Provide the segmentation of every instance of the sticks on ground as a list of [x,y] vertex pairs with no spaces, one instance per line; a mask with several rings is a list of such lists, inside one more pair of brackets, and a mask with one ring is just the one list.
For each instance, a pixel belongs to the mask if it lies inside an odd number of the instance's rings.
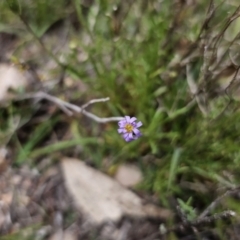
[[218,213],[208,217],[199,218],[190,222],[184,222],[176,225],[171,228],[167,229],[167,230],[160,233],[160,237],[161,236],[173,231],[179,231],[183,230],[188,227],[194,227],[206,224],[209,224],[217,220],[223,219],[227,219],[235,216],[236,214],[235,212],[231,210],[227,210],[220,213]]
[[240,187],[236,187],[236,188],[228,190],[222,195],[216,198],[199,216],[199,217],[192,221],[187,221],[187,220],[184,214],[179,207],[177,207],[177,211],[182,221],[182,222],[166,230],[164,226],[162,229],[160,227],[160,233],[155,233],[155,236],[162,236],[174,231],[183,231],[187,228],[191,228],[196,227],[203,225],[209,224],[216,221],[217,220],[224,219],[228,219],[236,216],[235,212],[231,210],[227,210],[220,213],[215,213],[217,214],[210,215],[211,213],[219,204],[224,198],[238,194],[240,190]]
[[211,211],[216,208],[216,207],[222,200],[223,199],[226,197],[234,195],[240,191],[240,187],[236,187],[236,188],[226,191],[225,193],[217,198],[202,212],[198,218],[200,220],[204,218],[209,214],[210,214]]
[[85,108],[92,104],[99,102],[105,102],[109,100],[109,98],[93,99],[88,102],[81,107],[78,106],[74,104],[69,103],[51,95],[40,91],[35,93],[26,95],[25,94],[24,99],[29,98],[35,98],[41,100],[41,99],[45,99],[56,104],[57,106],[69,116],[71,116],[75,113],[81,113],[91,119],[99,123],[105,123],[115,121],[119,121],[123,119],[123,117],[116,117],[102,118],[95,115],[85,110]]

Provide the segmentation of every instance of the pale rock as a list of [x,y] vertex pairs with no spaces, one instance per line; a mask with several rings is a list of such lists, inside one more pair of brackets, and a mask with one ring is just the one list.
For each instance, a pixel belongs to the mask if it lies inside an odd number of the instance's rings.
[[61,163],[62,171],[64,176],[66,188],[72,197],[75,205],[87,220],[95,224],[101,224],[107,221],[118,221],[124,216],[138,217],[140,218],[151,217],[164,219],[169,218],[172,214],[169,210],[160,208],[152,204],[143,204],[142,199],[137,195],[128,189],[127,189],[115,180],[95,169],[87,165],[83,162],[77,159],[68,158],[64,158]]
[[136,185],[141,182],[143,178],[142,173],[137,166],[130,164],[124,164],[120,166],[119,166],[115,175],[115,179],[121,184],[124,186],[128,187],[132,187]]
[[9,95],[9,91],[10,89],[15,90],[22,89],[20,88],[25,88],[27,85],[27,80],[24,74],[24,73],[19,70],[15,66],[11,65],[4,64],[0,64],[0,102],[1,102],[7,99]]

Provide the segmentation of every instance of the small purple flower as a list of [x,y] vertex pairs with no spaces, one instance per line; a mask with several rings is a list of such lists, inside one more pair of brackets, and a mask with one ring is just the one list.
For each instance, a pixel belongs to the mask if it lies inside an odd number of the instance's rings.
[[130,118],[129,116],[125,116],[124,119],[120,120],[118,123],[119,126],[118,133],[121,134],[125,141],[127,142],[138,139],[142,134],[141,133],[138,128],[142,126],[142,122],[140,120],[137,124],[136,121],[137,119],[134,117]]

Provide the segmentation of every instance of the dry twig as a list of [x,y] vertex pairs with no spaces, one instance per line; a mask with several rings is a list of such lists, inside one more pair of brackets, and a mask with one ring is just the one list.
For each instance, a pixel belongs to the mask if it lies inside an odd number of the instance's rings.
[[182,222],[173,226],[172,228],[166,229],[164,225],[161,225],[159,229],[161,230],[152,234],[145,239],[146,240],[150,240],[155,239],[158,237],[164,236],[171,232],[180,231],[184,231],[188,228],[189,229],[190,227],[193,231],[197,231],[196,227],[203,225],[209,224],[218,220],[223,219],[228,219],[236,216],[235,212],[231,210],[227,210],[220,213],[217,213],[210,216],[208,216],[211,212],[225,197],[231,196],[237,194],[240,190],[240,186],[235,188],[227,191],[222,195],[216,199],[201,213],[199,217],[194,220],[190,221],[187,220],[186,217],[179,207],[178,205],[176,211],[177,209],[178,214],[181,219]]
[[224,219],[226,219],[237,216],[235,212],[231,210],[227,210],[220,213],[218,213],[208,217],[198,218],[197,219],[190,222],[184,222],[176,225],[171,228],[167,229],[164,231],[159,233],[158,236],[163,236],[171,232],[176,231],[183,231],[187,228],[201,226],[199,225],[209,224],[217,220]]
[[240,187],[238,187],[227,191],[222,195],[217,198],[202,212],[198,218],[199,220],[204,218],[209,214],[210,214],[211,211],[216,208],[217,205],[221,202],[223,198],[233,195],[239,192],[240,188]]
[[85,110],[85,108],[94,103],[101,102],[105,102],[109,100],[109,98],[93,99],[88,102],[81,107],[78,106],[74,104],[69,103],[51,95],[40,91],[35,93],[26,95],[20,99],[22,99],[35,98],[39,100],[44,99],[54,103],[61,109],[69,116],[71,116],[75,113],[81,113],[91,119],[99,123],[105,123],[115,121],[119,121],[123,119],[123,117],[116,117],[102,118]]
[[200,93],[199,89],[198,91],[198,87],[194,80],[192,75],[190,71],[190,67],[188,64],[186,67],[187,82],[190,90],[193,96],[195,96],[196,101],[200,110],[204,116],[207,116],[207,110],[204,103],[204,97],[202,93]]

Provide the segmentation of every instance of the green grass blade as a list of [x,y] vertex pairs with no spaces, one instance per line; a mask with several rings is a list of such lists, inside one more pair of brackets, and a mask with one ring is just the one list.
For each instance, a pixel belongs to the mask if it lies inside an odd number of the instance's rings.
[[182,149],[178,148],[176,150],[175,148],[171,161],[170,172],[168,182],[168,190],[170,189],[175,178],[176,174],[177,167],[179,163],[179,159],[181,154]]

